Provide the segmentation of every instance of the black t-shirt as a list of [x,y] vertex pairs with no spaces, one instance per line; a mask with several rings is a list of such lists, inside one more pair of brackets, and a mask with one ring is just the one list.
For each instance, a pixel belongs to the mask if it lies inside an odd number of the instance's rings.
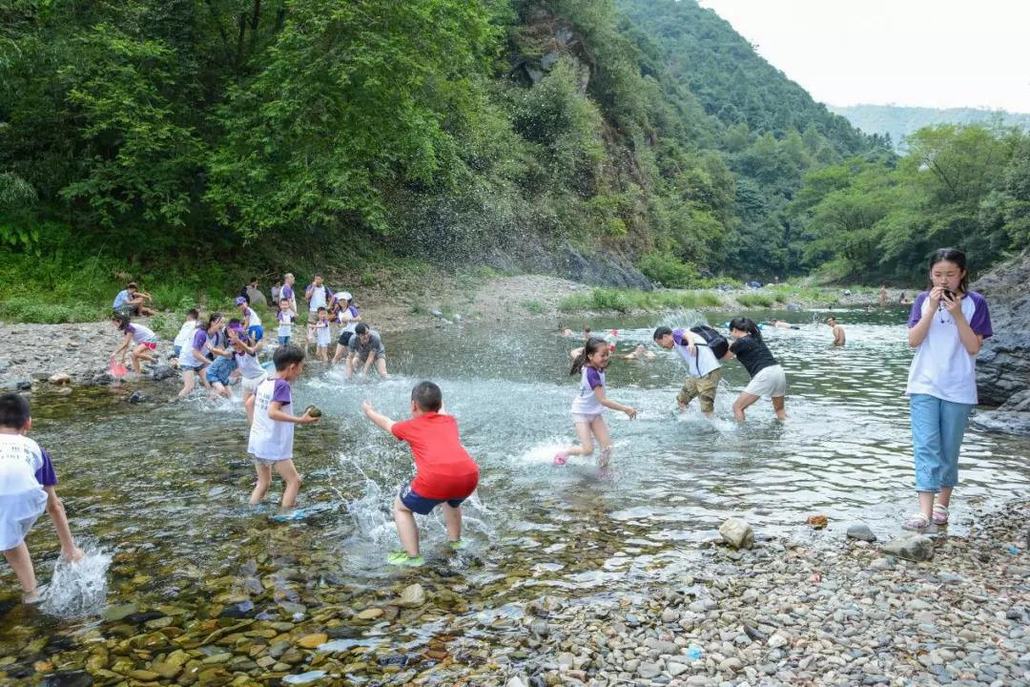
[[778,364],[764,342],[749,335],[738,339],[730,345],[730,350],[746,369],[752,378],[761,370]]

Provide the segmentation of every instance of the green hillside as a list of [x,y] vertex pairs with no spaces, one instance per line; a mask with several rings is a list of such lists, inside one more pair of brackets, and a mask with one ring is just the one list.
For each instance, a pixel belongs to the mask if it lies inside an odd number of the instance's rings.
[[866,133],[888,136],[897,150],[904,151],[906,138],[920,129],[930,126],[945,124],[962,125],[980,124],[989,125],[1014,126],[1030,129],[1030,114],[1024,114],[976,108],[952,108],[942,109],[888,105],[858,105],[854,106],[828,106],[829,110],[848,119],[851,124]]

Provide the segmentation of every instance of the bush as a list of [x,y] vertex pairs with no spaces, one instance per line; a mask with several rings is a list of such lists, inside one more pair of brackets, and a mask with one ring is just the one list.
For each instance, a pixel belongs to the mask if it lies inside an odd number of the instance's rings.
[[0,318],[10,321],[33,323],[52,324],[93,321],[102,320],[110,315],[110,309],[83,303],[63,304],[45,302],[37,298],[25,297],[12,297],[0,302]]
[[571,295],[559,303],[558,309],[564,312],[591,311],[613,311],[624,313],[633,310],[649,311],[671,309],[692,309],[722,306],[722,300],[717,294],[703,291],[657,291],[647,292],[629,289],[613,289],[599,288],[587,293],[579,293]]
[[541,315],[544,311],[544,306],[539,301],[533,300],[522,302],[522,305],[530,314],[535,315]]
[[764,294],[744,294],[737,296],[736,301],[742,306],[748,308],[770,308],[774,305],[774,300],[772,296]]
[[687,288],[698,286],[699,275],[694,266],[685,263],[674,255],[667,253],[650,253],[643,256],[638,263],[639,270],[652,280],[670,288]]

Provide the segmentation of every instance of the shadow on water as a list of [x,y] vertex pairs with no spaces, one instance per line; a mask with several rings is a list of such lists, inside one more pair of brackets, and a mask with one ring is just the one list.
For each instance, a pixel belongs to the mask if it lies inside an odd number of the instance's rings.
[[[126,405],[111,390],[77,390],[71,397],[36,397],[34,435],[54,456],[74,532],[92,546],[91,579],[73,579],[58,569],[52,604],[32,609],[14,603],[16,582],[5,568],[0,599],[0,655],[20,651],[36,637],[82,636],[96,628],[100,594],[111,604],[186,609],[200,619],[238,610],[242,617],[303,618],[312,602],[357,605],[380,587],[417,576],[456,590],[449,612],[483,614],[483,636],[489,636],[492,619],[512,611],[509,603],[549,592],[573,598],[625,593],[690,568],[695,558],[688,543],[710,539],[725,516],[742,514],[763,533],[812,538],[803,521],[813,510],[828,514],[832,527],[820,537],[839,536],[847,522],[860,519],[886,534],[912,506],[910,443],[904,387],[910,355],[904,339],[904,311],[835,311],[848,331],[848,347],[834,350],[821,312],[759,312],[796,322],[800,329],[765,329],[768,344],[788,372],[787,423],[777,423],[765,401],[751,408],[745,426],[732,422],[731,401],[748,380],[738,363],[727,363],[713,421],[695,408],[677,414],[675,395],[684,375],[676,354],[660,351],[655,362],[615,361],[609,371],[609,396],[640,409],[638,421],[608,413],[615,448],[611,468],[601,472],[590,458],[573,458],[564,469],[551,465],[555,449],[575,439],[568,408],[575,390],[567,352],[578,343],[535,321],[498,329],[475,324],[408,333],[388,338],[393,379],[366,384],[348,383],[315,363],[295,390],[297,405],[320,405],[324,421],[296,432],[295,461],[305,478],[300,498],[308,517],[283,524],[271,521],[279,484],[264,507],[247,506],[254,468],[245,453],[247,429],[242,408],[230,402]],[[390,510],[394,496],[413,473],[408,448],[365,421],[358,408],[365,398],[396,419],[407,415],[409,388],[423,377],[443,386],[447,410],[458,418],[465,444],[483,468],[480,488],[465,510],[467,550],[451,553],[439,513],[419,518],[429,565],[417,574],[387,569],[382,560],[398,544]],[[1027,490],[1026,441],[969,430],[964,447],[955,531],[962,532],[962,509]],[[617,327],[619,353],[650,340],[655,324],[696,324],[700,312],[591,322],[598,332]],[[428,642],[436,626],[431,619],[423,626],[372,631],[358,627],[341,640],[403,647]],[[52,527],[43,518],[28,539],[42,580],[51,579],[57,552]],[[732,313],[708,313],[708,321],[721,325]]]

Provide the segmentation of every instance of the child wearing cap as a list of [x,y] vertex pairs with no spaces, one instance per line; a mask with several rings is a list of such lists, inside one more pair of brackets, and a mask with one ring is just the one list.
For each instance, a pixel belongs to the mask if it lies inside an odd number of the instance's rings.
[[22,600],[27,603],[38,602],[39,596],[32,559],[24,539],[39,516],[46,510],[53,521],[64,559],[74,562],[83,558],[84,554],[75,544],[63,505],[55,490],[57,479],[49,454],[33,440],[25,436],[32,428],[29,402],[17,393],[0,394],[0,548],[22,587]]
[[246,297],[241,296],[236,298],[235,304],[239,307],[243,320],[242,326],[252,343],[256,343],[262,340],[263,336],[263,329],[262,322],[260,318],[250,305]]
[[338,339],[335,353],[331,364],[337,364],[348,352],[348,345],[350,338],[354,335],[355,329],[361,318],[359,308],[354,304],[352,295],[348,292],[337,293],[337,301],[340,307],[336,317],[342,327]]
[[449,543],[455,550],[461,546],[462,511],[461,504],[476,490],[480,469],[463,446],[455,419],[441,412],[443,401],[441,388],[430,381],[422,381],[412,389],[410,407],[411,419],[399,423],[376,411],[367,400],[362,405],[363,412],[374,424],[410,445],[416,468],[416,474],[410,485],[404,488],[394,502],[394,517],[400,539],[404,550],[391,553],[388,559],[389,564],[417,567],[425,562],[419,554],[419,536],[413,513],[428,514],[438,505],[442,505]]

